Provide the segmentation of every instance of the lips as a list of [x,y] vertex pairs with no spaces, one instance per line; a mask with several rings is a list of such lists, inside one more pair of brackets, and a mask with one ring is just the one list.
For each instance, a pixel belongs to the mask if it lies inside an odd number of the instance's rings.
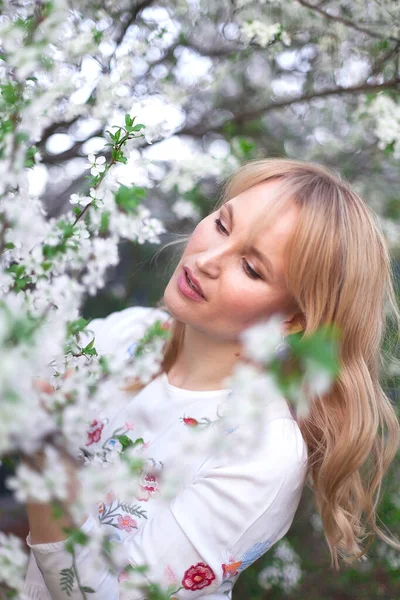
[[188,267],[184,266],[184,269],[188,278],[194,286],[195,287],[197,292],[200,293],[206,300],[206,298],[198,280],[195,278],[192,272]]

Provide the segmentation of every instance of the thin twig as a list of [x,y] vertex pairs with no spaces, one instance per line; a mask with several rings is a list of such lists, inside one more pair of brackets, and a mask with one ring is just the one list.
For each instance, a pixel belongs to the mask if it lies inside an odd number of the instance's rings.
[[318,13],[326,19],[338,22],[348,27],[377,39],[396,41],[397,43],[400,39],[393,36],[383,36],[377,33],[366,28],[362,27],[351,21],[345,18],[333,15],[328,13],[318,6],[312,4],[305,0],[297,0],[301,5],[305,7]]

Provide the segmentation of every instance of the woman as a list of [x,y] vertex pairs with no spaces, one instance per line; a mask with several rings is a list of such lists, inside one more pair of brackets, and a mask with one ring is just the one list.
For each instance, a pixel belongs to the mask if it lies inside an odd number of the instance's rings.
[[[366,552],[361,543],[371,532],[400,549],[376,524],[377,500],[382,480],[398,448],[400,436],[397,415],[379,384],[380,347],[387,308],[400,320],[394,294],[389,253],[371,210],[343,179],[319,164],[276,158],[248,162],[229,181],[214,211],[197,225],[164,292],[162,308],[133,307],[93,322],[97,350],[107,352],[128,351],[145,327],[161,316],[171,326],[172,336],[165,345],[161,373],[135,395],[121,412],[93,423],[88,435],[87,450],[100,444],[105,457],[116,430],[135,439],[143,435],[149,470],[145,470],[133,505],[121,504],[115,497],[101,503],[98,518],[89,517],[83,525],[84,532],[105,526],[124,543],[131,565],[149,565],[149,578],[168,587],[170,598],[228,598],[239,574],[284,536],[293,520],[306,479],[314,491],[333,565],[338,568],[340,556],[350,563]],[[329,392],[312,400],[307,417],[296,420],[285,399],[277,394],[265,399],[263,427],[255,448],[243,458],[215,453],[186,455],[182,449],[190,445],[191,430],[218,421],[219,407],[230,398],[225,383],[244,350],[239,335],[252,323],[280,314],[285,331],[311,333],[321,325],[334,322],[340,329],[340,374]],[[71,555],[63,549],[65,535],[59,522],[53,522],[49,507],[29,505],[31,555],[25,593],[34,600],[82,598],[75,581],[68,595],[59,575],[71,566]],[[89,597],[94,600],[118,599],[121,579],[99,564],[93,569],[93,558],[87,548],[79,546],[75,558],[82,585],[93,589]],[[182,478],[168,503],[160,501],[158,488],[176,460],[183,462]],[[131,593],[128,598],[143,598],[143,593]],[[224,434],[234,436],[240,427],[228,431]]]

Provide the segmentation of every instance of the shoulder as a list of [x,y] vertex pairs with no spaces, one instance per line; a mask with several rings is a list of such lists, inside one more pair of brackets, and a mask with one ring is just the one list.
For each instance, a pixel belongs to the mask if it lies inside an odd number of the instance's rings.
[[132,306],[119,311],[113,312],[104,318],[98,319],[93,319],[87,326],[83,343],[88,342],[95,337],[95,346],[98,351],[102,353],[113,352],[122,346],[126,350],[130,343],[136,342],[143,336],[147,328],[158,320],[165,322],[171,317],[166,311],[158,308],[139,306]]
[[275,450],[279,455],[279,460],[295,468],[298,465],[306,464],[308,455],[307,446],[298,424],[294,418],[277,418],[267,423],[266,440],[269,450]]
[[226,443],[221,442],[218,450],[211,453],[198,470],[196,477],[220,476],[227,482],[236,480],[242,486],[256,487],[261,491],[273,487],[277,488],[286,487],[290,489],[296,488],[304,482],[307,470],[307,463],[308,457],[307,446],[297,423],[293,418],[279,417],[269,421],[259,429],[253,429],[253,438],[249,439],[248,433],[244,436],[239,436],[240,427],[225,438]]

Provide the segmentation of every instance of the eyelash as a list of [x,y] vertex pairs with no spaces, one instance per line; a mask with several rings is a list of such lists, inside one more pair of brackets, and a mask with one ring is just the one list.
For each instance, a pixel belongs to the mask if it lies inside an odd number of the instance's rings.
[[[244,261],[246,266],[244,270],[251,278],[256,279],[261,279],[261,277],[257,272],[253,270],[247,262],[248,261]],[[213,219],[216,224],[218,230],[223,233],[228,233],[226,229],[223,225],[220,218]]]

